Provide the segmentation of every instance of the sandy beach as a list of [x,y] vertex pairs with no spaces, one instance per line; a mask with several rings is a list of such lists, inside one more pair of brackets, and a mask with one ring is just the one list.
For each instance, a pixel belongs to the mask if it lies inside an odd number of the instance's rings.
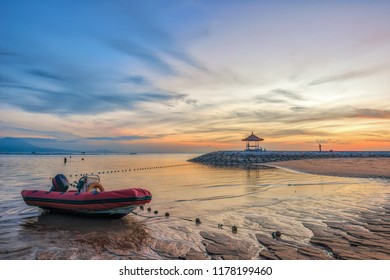
[[348,177],[386,178],[390,178],[390,158],[337,158],[333,159],[315,159],[297,160],[280,162],[267,164],[267,166],[271,166],[293,170],[307,173],[324,175]]

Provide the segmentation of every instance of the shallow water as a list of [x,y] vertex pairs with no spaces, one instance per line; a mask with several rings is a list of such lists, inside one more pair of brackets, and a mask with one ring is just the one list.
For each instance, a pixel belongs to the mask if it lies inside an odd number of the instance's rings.
[[[254,238],[255,232],[270,233],[276,230],[282,231],[286,237],[306,244],[313,233],[302,224],[306,222],[318,224],[331,221],[359,222],[361,212],[374,211],[389,202],[390,186],[389,180],[334,177],[296,173],[274,168],[261,167],[257,169],[217,168],[186,162],[195,155],[183,154],[141,154],[137,155],[95,155],[73,156],[64,165],[63,156],[20,155],[14,156],[0,155],[0,259],[160,259],[179,258],[190,251],[205,252],[200,233],[204,231],[220,231],[234,239],[244,241],[253,257],[261,248]],[[19,193],[24,189],[49,189],[51,177],[61,172],[71,181],[77,180],[82,173],[99,173],[104,187],[108,190],[136,187],[146,188],[152,192],[153,200],[144,208],[151,207],[151,212],[141,211],[136,215],[131,214],[122,219],[112,220],[69,216],[45,212],[35,207],[26,206]],[[230,232],[233,224],[239,228],[237,235]],[[197,217],[202,221],[200,225],[194,224]],[[163,215],[167,212],[171,215],[168,219]]]

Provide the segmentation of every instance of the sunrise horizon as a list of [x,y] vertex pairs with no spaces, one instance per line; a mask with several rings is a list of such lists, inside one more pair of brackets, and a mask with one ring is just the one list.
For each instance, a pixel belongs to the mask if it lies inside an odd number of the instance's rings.
[[114,3],[103,1],[72,3],[65,1],[41,1],[37,3],[26,1],[1,1],[0,8],[5,12],[1,19],[0,67],[0,138],[8,137],[26,139],[33,144],[50,148],[77,150],[95,150],[106,149],[118,152],[190,152],[203,153],[219,150],[241,150],[245,148],[241,140],[252,132],[265,139],[263,146],[268,150],[314,151],[320,143],[324,150],[343,151],[390,151],[390,116],[388,80],[390,76],[390,23],[387,13],[390,3],[383,1],[374,2],[354,1],[311,3],[307,1],[279,1],[271,3],[260,1],[214,1],[170,1],[168,5],[163,1],[118,1]]

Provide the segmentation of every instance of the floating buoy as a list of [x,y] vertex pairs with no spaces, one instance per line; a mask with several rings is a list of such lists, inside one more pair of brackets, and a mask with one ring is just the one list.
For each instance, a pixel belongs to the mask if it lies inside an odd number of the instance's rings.
[[148,212],[151,212],[151,208],[149,206],[147,209]]
[[169,212],[166,212],[165,215],[165,217],[169,217],[170,216]]
[[155,209],[154,214],[157,215],[158,213],[157,209],[156,211]]
[[238,230],[237,226],[232,226],[232,233],[235,233],[233,234],[237,233]]
[[198,225],[202,223],[201,222],[199,218],[196,218],[195,222],[197,226]]
[[274,231],[276,232],[272,232],[272,234],[271,234],[273,238],[280,238],[282,234],[280,231]]

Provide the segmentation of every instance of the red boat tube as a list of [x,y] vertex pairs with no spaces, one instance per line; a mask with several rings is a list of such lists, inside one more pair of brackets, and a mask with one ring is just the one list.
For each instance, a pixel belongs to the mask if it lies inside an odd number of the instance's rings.
[[152,198],[151,193],[147,190],[139,188],[131,188],[127,189],[101,192],[80,192],[74,191],[62,192],[35,190],[23,190],[21,194],[26,204],[32,206],[37,206],[51,211],[64,212],[74,214],[101,216],[121,217],[126,215],[135,209],[138,205],[142,205],[150,202]]

